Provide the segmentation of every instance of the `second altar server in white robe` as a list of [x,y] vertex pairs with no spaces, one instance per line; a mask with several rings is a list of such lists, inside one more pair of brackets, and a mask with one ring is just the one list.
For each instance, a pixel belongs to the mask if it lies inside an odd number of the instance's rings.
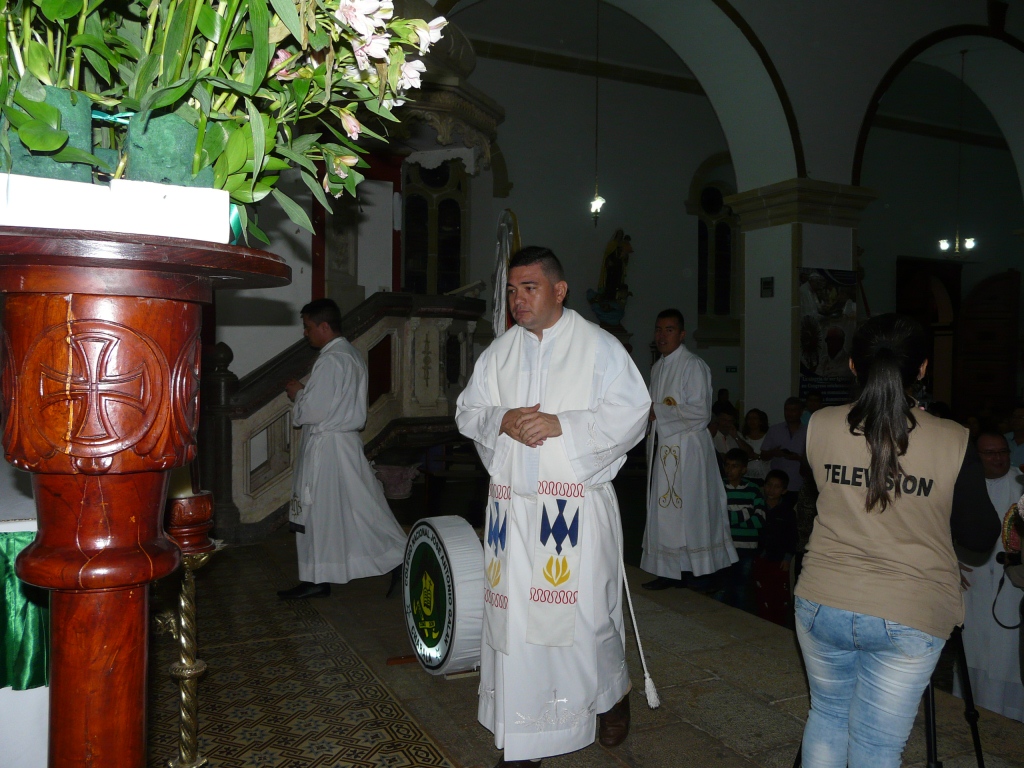
[[648,468],[647,522],[643,542],[641,569],[660,577],[643,585],[649,589],[660,589],[679,583],[682,572],[692,572],[696,577],[728,567],[738,559],[731,539],[725,490],[718,466],[712,439],[707,428],[711,418],[712,392],[710,371],[706,363],[687,349],[681,312],[669,309],[659,314],[655,330],[655,343],[662,356],[652,367],[650,395],[653,402],[647,446]]
[[322,298],[303,307],[304,336],[321,352],[305,385],[291,380],[285,389],[294,402],[292,424],[302,428],[299,458],[294,470],[293,493],[290,521],[296,531],[300,585],[278,595],[287,599],[327,596],[330,592],[330,583],[343,584],[353,579],[392,573],[394,578],[403,559],[406,536],[388,506],[382,488],[366,460],[359,431],[365,424],[367,412],[367,370],[360,354],[341,334],[340,311],[332,300]]
[[485,546],[487,576],[478,717],[504,752],[500,766],[577,750],[593,743],[599,715],[601,744],[614,747],[628,732],[628,675],[624,655],[622,537],[617,498],[610,482],[624,463],[626,452],[642,438],[650,401],[641,376],[620,341],[562,305],[567,288],[558,262],[548,249],[530,247],[514,256],[509,265],[509,304],[517,325],[495,340],[477,361],[471,380],[459,398],[456,419],[461,432],[472,439],[491,477]]

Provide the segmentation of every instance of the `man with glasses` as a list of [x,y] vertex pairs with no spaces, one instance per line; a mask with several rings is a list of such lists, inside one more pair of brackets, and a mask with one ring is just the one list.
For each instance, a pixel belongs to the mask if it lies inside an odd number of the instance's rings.
[[[997,540],[994,548],[982,564],[964,568],[970,586],[965,595],[965,615],[963,636],[971,684],[976,704],[1014,719],[1024,721],[1024,687],[1021,683],[1018,632],[1012,628],[1018,623],[1021,594],[1008,580],[998,589],[1005,568],[997,560],[997,555],[1004,551],[1001,540]],[[978,436],[977,445],[990,499],[1000,518],[1019,500],[1024,490],[1021,470],[1011,465],[1010,450],[1006,437],[996,432],[983,432]],[[965,553],[963,557],[969,564],[973,564]],[[959,685],[955,685],[953,692],[959,694]]]

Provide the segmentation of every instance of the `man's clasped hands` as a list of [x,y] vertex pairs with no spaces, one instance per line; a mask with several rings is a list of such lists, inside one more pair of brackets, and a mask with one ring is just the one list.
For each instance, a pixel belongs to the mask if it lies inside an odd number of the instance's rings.
[[540,403],[533,406],[511,409],[503,416],[500,432],[508,435],[513,439],[530,447],[540,447],[547,438],[560,436],[562,432],[560,422],[557,415],[540,412]]

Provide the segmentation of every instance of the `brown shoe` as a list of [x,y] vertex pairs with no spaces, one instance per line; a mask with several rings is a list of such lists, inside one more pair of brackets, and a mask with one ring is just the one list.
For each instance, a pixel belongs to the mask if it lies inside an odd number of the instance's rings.
[[533,761],[529,760],[513,761],[507,761],[502,757],[495,766],[495,768],[535,768],[541,765],[541,760]]
[[599,716],[598,740],[601,745],[607,747],[615,747],[621,744],[629,734],[630,720],[630,712],[629,697],[628,693],[607,712]]

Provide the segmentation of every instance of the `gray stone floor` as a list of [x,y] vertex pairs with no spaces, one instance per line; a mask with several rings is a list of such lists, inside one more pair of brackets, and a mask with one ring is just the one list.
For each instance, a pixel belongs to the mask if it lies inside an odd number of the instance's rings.
[[[626,569],[648,662],[663,703],[657,711],[648,709],[643,694],[643,677],[635,644],[628,643],[629,663],[634,684],[631,735],[620,747],[609,750],[595,744],[579,752],[543,761],[547,768],[593,767],[696,768],[755,766],[786,768],[793,765],[808,707],[807,687],[793,632],[683,588],[651,593],[638,588],[649,577],[634,567]],[[426,674],[418,664],[388,665],[388,659],[411,654],[399,600],[385,600],[386,576],[335,586],[331,598],[309,601],[340,633],[456,765],[465,768],[490,768],[499,757],[490,733],[476,722],[476,675],[447,680]],[[939,757],[945,768],[967,768],[976,764],[961,701],[939,690],[937,694],[937,726]],[[987,767],[1024,766],[1024,725],[982,710],[980,727]],[[295,580],[294,543],[282,532],[261,545],[280,569],[282,588]],[[905,766],[925,766],[923,718],[920,714],[905,755]]]

